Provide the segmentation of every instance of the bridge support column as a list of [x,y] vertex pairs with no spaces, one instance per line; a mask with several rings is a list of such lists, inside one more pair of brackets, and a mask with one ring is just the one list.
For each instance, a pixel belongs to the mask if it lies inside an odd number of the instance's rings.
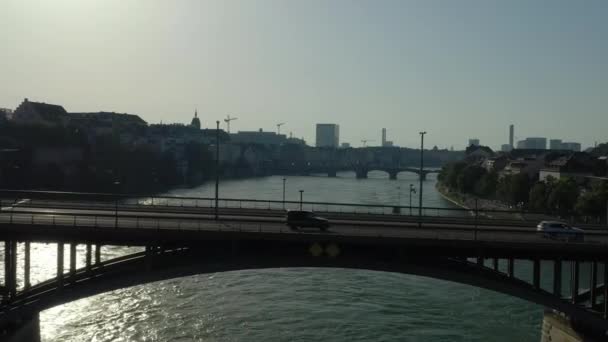
[[510,278],[513,278],[514,276],[514,259],[510,258],[509,258],[507,262],[507,273]]
[[367,170],[356,170],[356,178],[359,179],[364,179],[368,178]]
[[17,279],[16,275],[17,261],[17,246],[16,242],[12,241],[4,241],[5,255],[4,259],[5,265],[5,277],[4,281],[5,289],[5,299],[9,299],[13,298],[16,294],[16,283]]
[[553,294],[559,297],[560,299],[562,296],[562,263],[561,259],[557,259],[554,261],[553,280]]
[[24,289],[27,290],[31,287],[30,274],[31,257],[30,252],[30,242],[25,242],[24,251]]
[[337,177],[337,172],[334,168],[334,170],[328,170],[327,175],[328,173],[328,177]]
[[75,243],[71,243],[70,246],[70,276],[74,276],[76,272],[76,249],[77,245]]
[[574,260],[576,261],[572,261],[572,266],[571,264],[572,269],[571,274],[571,302],[576,305],[579,291],[579,260]]
[[590,301],[591,307],[592,309],[595,305],[597,301],[597,264],[596,260],[591,262],[590,281]]
[[97,264],[97,265],[101,263],[101,246],[100,244],[96,244],[95,247],[95,264]]
[[0,335],[0,340],[10,342],[20,342],[24,341],[39,342],[41,341],[40,332],[40,328],[39,315],[35,314],[33,317],[23,318],[16,322],[12,322],[8,329],[3,332],[4,336]]
[[60,241],[57,245],[57,278],[58,286],[60,289],[63,285],[64,262],[64,244]]
[[498,258],[494,258],[493,261],[493,268],[494,270],[498,270],[498,263],[499,259]]
[[87,272],[89,272],[91,271],[92,253],[92,247],[91,243],[87,243],[86,246],[86,268]]
[[389,171],[389,179],[392,180],[397,180],[397,176],[398,172],[394,171]]

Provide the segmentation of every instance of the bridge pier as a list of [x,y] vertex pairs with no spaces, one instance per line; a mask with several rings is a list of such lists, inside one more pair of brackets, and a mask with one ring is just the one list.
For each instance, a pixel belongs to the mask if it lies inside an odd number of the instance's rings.
[[396,171],[389,171],[389,179],[392,180],[397,180],[397,176],[398,172]]
[[30,275],[30,269],[31,259],[30,250],[31,246],[29,241],[25,242],[24,251],[24,290],[28,290],[31,286]]
[[25,341],[32,342],[41,342],[40,331],[40,325],[39,316],[36,312],[32,317],[22,318],[16,321],[12,322],[0,333],[0,340],[10,342],[21,342]]
[[99,265],[101,262],[101,246],[100,244],[96,244],[95,247],[95,264]]
[[76,249],[77,245],[75,243],[71,243],[70,246],[70,276],[74,276],[76,272]]
[[61,242],[57,244],[57,275],[58,289],[60,289],[63,285],[64,262],[64,244]]
[[89,272],[91,271],[92,253],[92,247],[91,243],[87,243],[86,246],[86,271]]
[[356,170],[356,178],[359,179],[367,179],[368,177],[368,171],[366,170]]
[[5,254],[4,258],[5,262],[5,268],[4,291],[4,300],[7,301],[11,299],[16,295],[17,281],[17,245],[15,241],[5,241],[4,244]]
[[334,169],[330,170],[327,171],[328,177],[337,177],[337,171]]
[[562,296],[562,263],[561,259],[557,259],[554,261],[553,280],[553,294],[559,297],[560,299]]

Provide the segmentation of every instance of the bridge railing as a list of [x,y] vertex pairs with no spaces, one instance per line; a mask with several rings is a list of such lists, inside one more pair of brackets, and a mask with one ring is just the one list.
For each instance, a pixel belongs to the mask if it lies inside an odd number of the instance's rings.
[[[411,220],[414,216],[422,219],[432,217],[437,218],[465,220],[482,224],[497,222],[508,225],[525,225],[535,226],[539,221],[557,218],[546,213],[518,210],[447,208],[432,207],[402,206],[390,204],[378,204],[340,203],[308,201],[289,201],[258,199],[218,198],[218,208],[228,210],[238,210],[245,214],[248,209],[263,209],[283,215],[284,210],[306,210],[329,214],[354,214],[381,215],[397,219]],[[147,195],[131,195],[104,193],[85,193],[63,192],[30,191],[0,190],[0,206],[41,207],[79,209],[120,210],[175,211],[196,211],[215,208],[215,199],[208,197],[167,196]],[[575,223],[584,228],[606,229],[606,226],[595,223],[588,223],[581,217],[560,218]]]
[[[50,226],[80,230],[90,228],[112,231],[112,235],[119,234],[124,231],[132,233],[134,228],[141,232],[200,231],[237,232],[283,234],[308,234],[312,231],[294,231],[287,227],[282,217],[263,216],[259,218],[231,216],[220,216],[219,220],[214,220],[213,215],[160,213],[118,211],[114,213],[106,211],[92,212],[83,211],[46,213],[38,211],[18,210],[2,210],[0,214],[0,224],[40,226],[48,233],[44,228]],[[597,230],[586,230],[582,239],[575,236],[568,238],[561,237],[549,238],[541,235],[532,228],[518,227],[483,227],[460,222],[437,221],[428,217],[422,220],[374,221],[372,219],[352,220],[339,217],[331,220],[330,233],[334,235],[411,238],[422,239],[440,239],[482,241],[501,241],[549,244],[560,243],[579,243],[608,245],[608,232]],[[348,228],[347,234],[340,228]]]

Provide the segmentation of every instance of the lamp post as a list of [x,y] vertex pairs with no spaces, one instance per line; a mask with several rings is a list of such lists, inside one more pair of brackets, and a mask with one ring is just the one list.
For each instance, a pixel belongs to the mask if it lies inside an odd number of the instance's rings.
[[286,184],[286,179],[285,177],[282,179],[283,181],[282,197],[283,201],[283,210],[285,210],[285,200]]
[[299,190],[300,194],[300,210],[304,209],[303,208],[303,194],[304,190]]
[[412,193],[415,193],[416,191],[413,184],[410,184],[409,187],[409,207],[410,217],[412,214]]
[[215,174],[216,177],[215,182],[215,210],[214,212],[215,220],[218,220],[218,216],[219,194],[219,128],[220,120],[216,121],[216,153]]
[[419,176],[420,180],[419,189],[419,228],[422,224],[422,209],[423,187],[423,160],[424,140],[424,136],[427,132],[425,131],[421,131],[423,132],[419,132],[419,133],[421,137],[420,158],[420,172]]

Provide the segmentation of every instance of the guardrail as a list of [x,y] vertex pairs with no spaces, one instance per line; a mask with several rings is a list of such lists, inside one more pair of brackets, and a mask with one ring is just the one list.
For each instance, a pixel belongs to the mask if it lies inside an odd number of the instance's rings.
[[[83,228],[94,228],[106,230],[116,234],[118,229],[127,228],[158,232],[163,231],[204,231],[294,234],[318,233],[316,230],[290,230],[281,219],[267,218],[230,218],[216,221],[211,214],[165,214],[124,212],[86,213],[57,213],[47,214],[36,211],[17,211],[9,210],[0,212],[0,223],[15,225],[31,225]],[[584,242],[573,239],[547,239],[531,228],[481,227],[459,223],[440,223],[424,220],[408,222],[347,222],[333,221],[329,234],[340,236],[401,237],[409,237],[427,239],[445,239],[476,241],[497,241],[541,243],[608,244],[608,233],[599,231],[584,232]],[[349,228],[348,234],[340,234],[340,226]]]
[[[122,210],[128,208],[177,208],[181,210],[189,208],[215,208],[215,198],[207,197],[192,197],[122,194],[100,193],[89,193],[41,191],[0,190],[0,208],[2,204],[10,206],[16,203],[24,207],[31,206],[40,207],[47,206],[55,208],[86,208],[90,209],[107,208],[111,206],[116,210]],[[403,206],[387,204],[334,203],[330,202],[292,201],[250,199],[230,198],[218,198],[218,208],[227,209],[261,209],[281,211],[290,210],[306,210],[324,213],[342,213],[382,215],[398,217],[418,217],[418,206]],[[513,224],[535,225],[542,220],[556,220],[554,216],[541,212],[475,208],[471,209],[456,208],[422,207],[422,217],[471,218],[478,221],[482,224],[489,220]],[[568,217],[561,220],[579,224],[584,228],[607,229],[605,225],[585,223],[580,217]]]

